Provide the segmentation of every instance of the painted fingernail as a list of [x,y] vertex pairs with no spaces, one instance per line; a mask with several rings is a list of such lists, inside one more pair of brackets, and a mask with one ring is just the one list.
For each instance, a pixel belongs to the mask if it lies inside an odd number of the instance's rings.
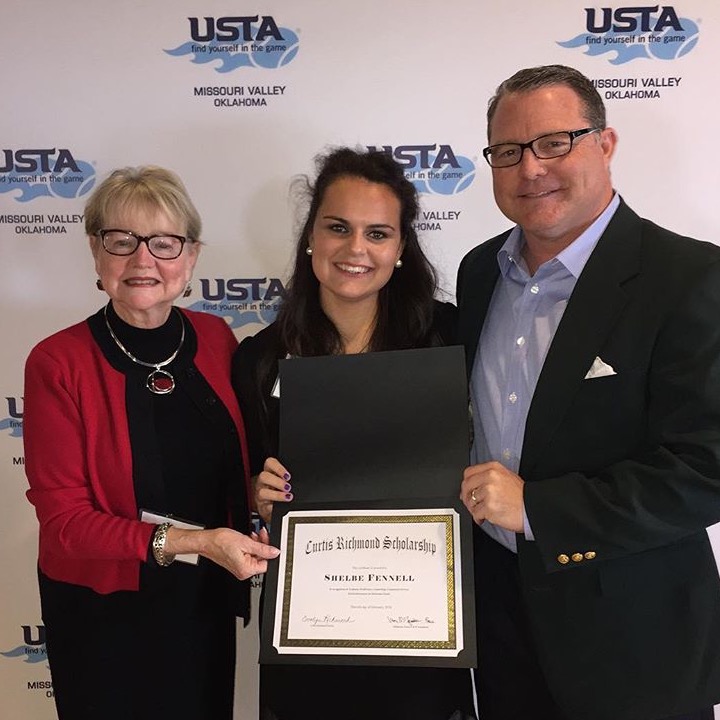
[[286,493],[285,495],[285,499],[289,501],[293,499],[293,494],[291,493]]
[[289,472],[285,472],[283,476],[283,479],[287,481],[291,480],[291,476]]
[[288,483],[286,483],[284,487],[284,489],[286,492],[290,492],[291,490],[291,485]]

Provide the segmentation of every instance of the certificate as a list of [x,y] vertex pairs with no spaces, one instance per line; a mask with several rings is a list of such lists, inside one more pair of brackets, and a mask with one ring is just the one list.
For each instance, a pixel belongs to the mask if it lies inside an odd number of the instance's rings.
[[463,648],[462,611],[458,604],[462,589],[462,573],[459,554],[459,513],[452,508],[428,508],[421,511],[362,509],[341,512],[333,510],[289,511],[283,518],[281,556],[273,644],[279,654],[457,657]]
[[279,458],[292,474],[292,503],[274,503],[270,532],[272,544],[282,549],[279,561],[270,563],[264,582],[260,663],[377,664],[473,667],[476,663],[472,519],[457,497],[464,467],[468,464],[469,432],[468,397],[463,348],[455,346],[349,355],[280,360],[280,414]]

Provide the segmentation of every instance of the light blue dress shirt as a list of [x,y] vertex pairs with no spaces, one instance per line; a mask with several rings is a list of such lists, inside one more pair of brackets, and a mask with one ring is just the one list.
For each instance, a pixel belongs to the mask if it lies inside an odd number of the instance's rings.
[[[471,394],[474,423],[474,441],[471,450],[471,463],[476,464],[496,460],[515,473],[519,470],[526,422],[533,394],[549,348],[576,283],[598,241],[619,205],[619,197],[616,193],[607,207],[591,226],[557,256],[539,266],[532,277],[521,254],[524,241],[522,230],[516,225],[497,255],[500,272],[480,338],[471,377]],[[517,551],[515,534],[486,521],[480,527],[489,535],[513,552]],[[525,513],[525,538],[534,539]]]

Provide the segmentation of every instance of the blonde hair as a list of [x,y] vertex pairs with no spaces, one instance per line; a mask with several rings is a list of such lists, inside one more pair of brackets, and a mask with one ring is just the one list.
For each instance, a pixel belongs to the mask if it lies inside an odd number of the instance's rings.
[[162,167],[149,165],[116,169],[95,189],[85,206],[85,230],[88,236],[94,236],[103,228],[106,221],[113,211],[140,207],[163,212],[173,219],[181,221],[187,228],[186,234],[189,241],[199,243],[202,223],[199,214],[191,200],[183,183],[175,173]]

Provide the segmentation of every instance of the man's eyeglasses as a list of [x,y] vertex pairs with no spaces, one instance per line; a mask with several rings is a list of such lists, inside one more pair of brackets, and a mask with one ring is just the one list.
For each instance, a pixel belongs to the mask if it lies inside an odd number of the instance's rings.
[[111,229],[102,229],[97,234],[101,239],[103,247],[110,255],[125,256],[134,254],[142,241],[146,244],[150,253],[158,259],[174,259],[180,256],[187,238],[183,236],[168,234],[160,234],[148,236],[142,236],[127,230]]
[[514,166],[521,162],[524,150],[529,148],[538,159],[550,159],[560,157],[571,152],[575,139],[594,132],[599,132],[602,128],[585,128],[577,130],[557,132],[541,136],[527,143],[503,143],[486,147],[483,151],[483,155],[490,166],[494,168],[502,168]]

